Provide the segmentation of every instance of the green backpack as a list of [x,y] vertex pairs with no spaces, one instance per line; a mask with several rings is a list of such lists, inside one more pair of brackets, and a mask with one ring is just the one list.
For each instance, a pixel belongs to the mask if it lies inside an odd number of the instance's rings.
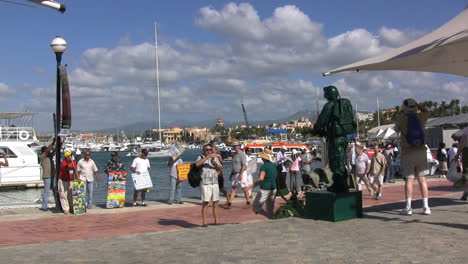
[[344,98],[339,98],[336,102],[333,107],[332,114],[332,119],[334,123],[334,132],[335,136],[345,136],[355,134],[357,130],[357,126],[353,110],[351,103],[348,99]]

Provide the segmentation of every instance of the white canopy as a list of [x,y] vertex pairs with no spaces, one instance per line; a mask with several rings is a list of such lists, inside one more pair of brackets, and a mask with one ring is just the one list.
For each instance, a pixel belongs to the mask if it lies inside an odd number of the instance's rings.
[[414,71],[435,72],[446,73],[464,76],[468,76],[468,9],[464,9],[460,14],[438,29],[408,44],[378,56],[367,59],[323,73],[324,76],[340,72],[347,71],[376,70],[395,70]]

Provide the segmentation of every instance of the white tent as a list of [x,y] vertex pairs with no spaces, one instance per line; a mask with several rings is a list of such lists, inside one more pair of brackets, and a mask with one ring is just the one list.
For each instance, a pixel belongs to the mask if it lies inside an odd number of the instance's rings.
[[468,9],[464,9],[460,14],[438,29],[414,41],[399,48],[390,51],[382,55],[370,58],[323,73],[324,76],[340,72],[347,71],[376,70],[395,70],[414,71],[435,72],[446,73],[464,76],[468,76]]

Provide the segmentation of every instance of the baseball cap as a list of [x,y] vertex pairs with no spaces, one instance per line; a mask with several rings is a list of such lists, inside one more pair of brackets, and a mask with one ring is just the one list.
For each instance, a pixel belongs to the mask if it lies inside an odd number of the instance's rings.
[[65,151],[64,154],[64,156],[65,158],[72,155],[73,154],[69,151]]

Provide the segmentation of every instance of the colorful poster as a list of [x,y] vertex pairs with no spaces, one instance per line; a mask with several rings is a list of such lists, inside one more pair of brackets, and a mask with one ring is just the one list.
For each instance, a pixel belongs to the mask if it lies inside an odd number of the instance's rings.
[[83,181],[77,182],[79,181],[73,181],[72,183],[72,187],[73,207],[73,213],[76,214],[80,214],[86,212],[86,199],[85,182]]
[[181,163],[176,165],[178,176],[178,181],[187,181],[188,179],[188,174],[190,170],[191,164],[192,163]]
[[133,173],[131,174],[133,181],[135,189],[136,190],[141,190],[149,188],[152,188],[153,186],[149,172],[142,172],[144,173],[136,174],[138,173]]
[[126,180],[127,172],[108,172],[108,191],[107,195],[106,208],[120,208],[124,207],[125,202],[126,184]]

